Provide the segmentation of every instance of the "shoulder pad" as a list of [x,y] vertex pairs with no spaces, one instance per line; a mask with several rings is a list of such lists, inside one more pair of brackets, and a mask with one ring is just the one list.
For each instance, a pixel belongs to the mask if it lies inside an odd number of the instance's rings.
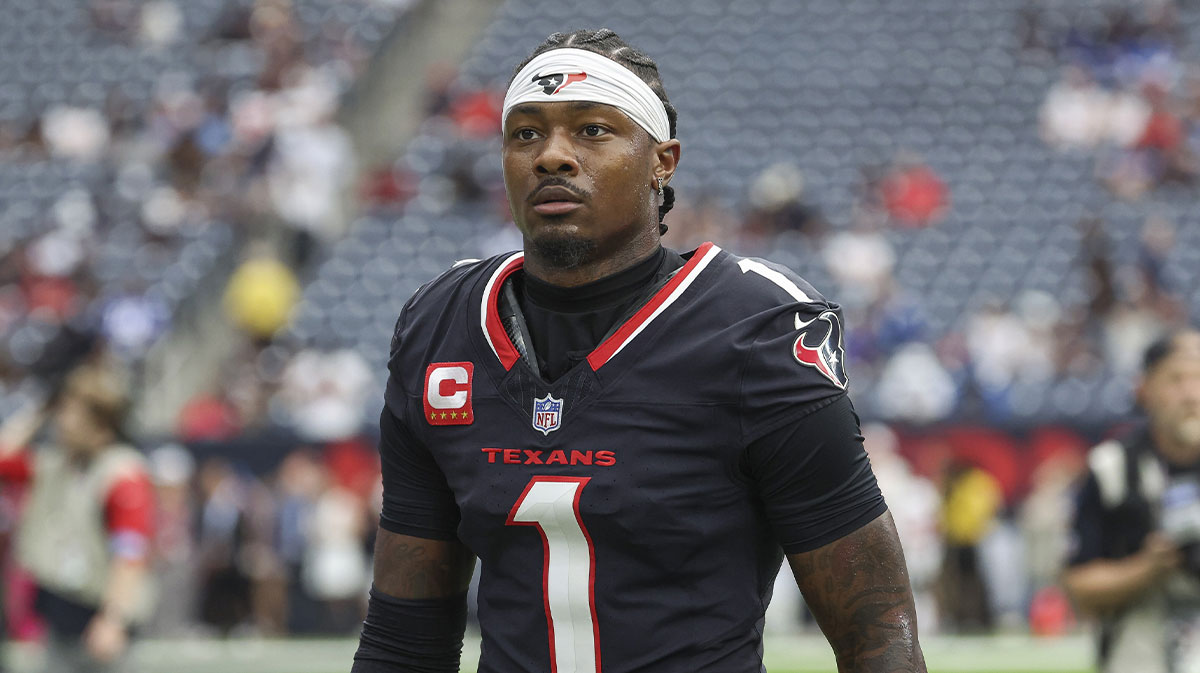
[[755,294],[774,298],[773,304],[787,303],[806,304],[828,304],[827,300],[809,283],[788,267],[770,261],[757,258],[744,258],[732,256],[742,278],[755,289]]

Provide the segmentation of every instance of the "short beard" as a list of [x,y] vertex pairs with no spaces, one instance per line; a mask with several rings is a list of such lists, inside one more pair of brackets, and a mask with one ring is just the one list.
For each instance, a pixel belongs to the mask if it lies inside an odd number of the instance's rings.
[[593,260],[599,247],[593,239],[571,236],[548,236],[535,239],[531,242],[533,250],[539,258],[549,266],[562,270],[576,269]]

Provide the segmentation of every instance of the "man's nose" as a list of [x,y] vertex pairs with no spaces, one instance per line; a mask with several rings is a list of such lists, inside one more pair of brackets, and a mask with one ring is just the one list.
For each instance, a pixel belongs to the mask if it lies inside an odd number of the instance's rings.
[[579,169],[579,165],[574,146],[568,134],[561,130],[551,131],[543,145],[535,161],[535,171],[541,175],[549,175],[562,174],[575,175]]

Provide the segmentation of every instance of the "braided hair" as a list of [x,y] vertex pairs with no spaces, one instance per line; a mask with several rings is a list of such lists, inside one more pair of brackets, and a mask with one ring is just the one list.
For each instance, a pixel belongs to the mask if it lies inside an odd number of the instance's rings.
[[[656,62],[643,53],[623,41],[614,31],[605,28],[597,30],[579,30],[569,33],[553,33],[516,67],[514,76],[535,57],[550,50],[570,47],[594,52],[615,61],[631,71],[646,83],[662,102],[668,116],[670,137],[676,138],[677,112],[670,102],[663,86]],[[665,215],[672,209],[675,199],[674,189],[668,185],[663,185],[663,202],[659,207],[659,235],[666,234],[667,226],[663,222]]]

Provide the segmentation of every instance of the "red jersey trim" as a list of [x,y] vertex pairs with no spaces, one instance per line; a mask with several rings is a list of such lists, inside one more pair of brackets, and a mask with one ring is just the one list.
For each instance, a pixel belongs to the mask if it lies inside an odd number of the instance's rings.
[[483,333],[488,344],[506,370],[510,370],[521,357],[504,328],[497,309],[499,294],[505,280],[523,266],[523,253],[515,253],[506,259],[493,274],[484,289],[480,314]]
[[609,361],[650,324],[659,315],[682,295],[719,252],[721,248],[710,242],[706,242],[697,248],[690,259],[663,288],[658,291],[648,302],[613,334],[596,348],[587,359],[593,370],[597,370]]
[[[658,316],[680,297],[720,251],[720,247],[710,242],[706,242],[697,248],[688,262],[638,311],[588,356],[587,361],[594,371],[608,362],[639,334]],[[519,360],[520,356],[504,328],[497,309],[499,293],[505,280],[523,266],[523,253],[515,253],[505,260],[493,274],[484,288],[481,310],[481,327],[487,342],[507,372]]]

